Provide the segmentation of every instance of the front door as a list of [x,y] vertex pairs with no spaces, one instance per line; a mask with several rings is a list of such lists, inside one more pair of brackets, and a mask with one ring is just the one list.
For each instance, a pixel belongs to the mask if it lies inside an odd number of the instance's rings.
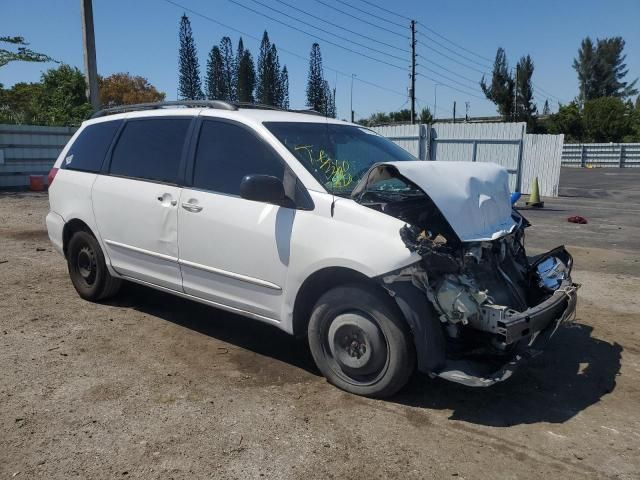
[[192,186],[182,191],[178,213],[180,261],[184,292],[230,307],[235,308],[277,321],[282,307],[282,293],[287,275],[291,234],[297,210],[243,199],[238,195],[242,178],[249,174],[265,174],[283,178],[285,167],[278,155],[249,128],[233,122],[218,120],[202,120],[192,173]]
[[178,261],[178,204],[182,189],[178,186],[185,142],[192,118],[160,118],[128,120],[118,139],[111,156],[108,174],[98,175],[92,190],[93,207],[99,232],[112,266],[119,274],[175,290],[183,290]]

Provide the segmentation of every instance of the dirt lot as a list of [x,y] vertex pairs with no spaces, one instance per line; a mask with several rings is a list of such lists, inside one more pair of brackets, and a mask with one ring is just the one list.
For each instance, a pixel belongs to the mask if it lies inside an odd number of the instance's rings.
[[[389,401],[368,400],[343,393],[325,382],[315,369],[306,345],[268,326],[129,284],[117,300],[101,305],[81,301],[70,284],[63,259],[52,251],[42,222],[48,207],[46,195],[2,194],[0,202],[0,478],[393,478],[534,479],[640,478],[640,245],[640,204],[637,177],[629,176],[627,194],[590,198],[589,180],[562,172],[574,198],[551,201],[543,212],[525,212],[534,224],[528,237],[536,250],[567,241],[576,259],[575,279],[583,284],[576,325],[560,331],[549,350],[508,382],[489,389],[471,389],[418,375],[402,393]],[[594,218],[587,226],[567,225],[566,217],[577,212]]]

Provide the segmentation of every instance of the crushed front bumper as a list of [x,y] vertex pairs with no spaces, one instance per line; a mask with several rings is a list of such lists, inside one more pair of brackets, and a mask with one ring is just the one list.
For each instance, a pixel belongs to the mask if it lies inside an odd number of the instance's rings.
[[470,360],[447,360],[444,366],[432,375],[469,386],[478,387],[487,387],[507,379],[511,376],[520,365],[541,353],[548,340],[553,336],[561,325],[571,320],[575,313],[577,302],[577,290],[580,286],[569,279],[563,281],[560,287],[546,300],[538,305],[511,317],[501,325],[501,335],[505,344],[511,344],[529,338],[528,343],[500,368],[494,371],[487,371],[487,364]]

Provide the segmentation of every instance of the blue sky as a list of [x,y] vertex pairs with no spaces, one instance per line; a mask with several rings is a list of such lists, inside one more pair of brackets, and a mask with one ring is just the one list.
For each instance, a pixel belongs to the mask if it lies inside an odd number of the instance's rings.
[[[357,118],[379,111],[389,111],[408,106],[407,98],[409,55],[401,51],[409,48],[407,17],[418,20],[418,72],[416,94],[419,106],[433,107],[437,81],[437,116],[450,116],[453,102],[457,101],[458,116],[464,114],[465,102],[470,102],[470,113],[475,116],[495,114],[495,106],[484,99],[476,83],[488,62],[482,58],[493,59],[497,47],[505,48],[511,66],[521,55],[530,54],[535,64],[534,82],[540,109],[547,97],[555,110],[558,99],[568,103],[577,93],[577,79],[571,64],[582,38],[588,35],[593,38],[619,35],[625,38],[629,78],[640,77],[640,0],[537,0],[458,0],[454,1],[362,0],[282,0],[326,21],[316,20],[276,0],[191,0],[174,0],[178,4],[258,38],[266,28],[280,52],[280,63],[288,65],[292,108],[302,108],[304,104],[309,51],[314,40],[320,42],[325,68],[325,77],[336,90],[339,117],[348,118],[351,74],[356,74],[353,102]],[[102,76],[121,71],[144,76],[171,99],[176,98],[179,19],[184,10],[163,0],[94,0],[94,11],[98,70]],[[82,69],[83,61],[79,0],[1,0],[0,35],[20,35],[25,37],[34,49]],[[236,46],[240,34],[187,11],[191,20],[203,74],[208,52],[224,35],[230,36]],[[55,65],[14,63],[0,69],[0,81],[5,87],[21,81],[37,81],[43,71]],[[350,52],[307,35],[312,34],[401,67],[396,68]],[[243,34],[245,44],[257,58],[259,41]],[[327,34],[332,32],[390,55],[384,55]],[[282,21],[284,25],[242,8],[237,2]],[[262,5],[279,10],[309,23],[319,29],[292,20]],[[337,28],[341,26],[384,43],[377,43]],[[371,2],[403,15],[395,16],[374,7]],[[358,18],[386,28],[382,29],[361,22]],[[381,17],[376,18],[354,9],[348,5]],[[291,29],[285,25],[297,26],[302,32]],[[377,88],[363,81],[384,87]],[[354,16],[347,16],[337,8]]]

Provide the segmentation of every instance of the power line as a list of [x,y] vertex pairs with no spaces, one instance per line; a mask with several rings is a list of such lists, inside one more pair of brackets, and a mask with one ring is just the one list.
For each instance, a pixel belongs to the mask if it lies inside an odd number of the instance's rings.
[[478,54],[462,46],[442,35],[430,28],[425,25],[421,24],[427,30],[435,35],[460,49],[477,57],[481,59],[491,63],[493,60]]
[[430,64],[435,66],[452,74],[467,81],[472,84],[476,88],[478,84],[479,86],[479,81],[465,76],[460,74],[441,65],[437,63],[427,59],[426,57],[419,55],[418,56],[423,59]]
[[428,39],[435,44],[448,51],[468,61],[480,66],[484,68],[490,68],[484,64],[476,61],[466,56],[461,54],[432,38],[424,33],[419,31],[418,33]]
[[433,82],[448,88],[459,92],[471,97],[473,97],[481,100],[488,101],[487,99],[468,92],[461,89],[445,83],[441,83],[441,81],[435,79],[421,72],[418,72],[417,75],[419,75]]
[[392,44],[387,43],[366,35],[365,35],[329,21],[319,16],[315,15],[282,0],[275,0],[278,2],[315,19],[330,25],[358,36],[366,39],[408,54],[410,53],[410,51]]
[[[196,11],[186,6],[171,0],[163,0],[167,3],[179,8],[205,20],[216,24],[222,27],[240,34],[246,37],[260,42],[261,38],[226,24],[206,15]],[[406,93],[366,80],[359,75],[353,78],[356,81],[376,88],[391,93],[401,96],[406,97]],[[285,48],[279,47],[279,51],[286,53],[303,61],[308,63],[308,58]],[[331,67],[324,64],[324,68],[334,72],[345,77],[351,78],[351,74]]]
[[362,2],[369,5],[379,9],[385,12],[396,16],[404,19],[408,21],[411,21],[412,19],[403,15],[399,14],[398,13],[391,10],[389,10],[374,3],[367,0],[359,0]]
[[402,61],[406,61],[406,58],[391,54],[349,39],[349,38],[327,31],[310,23],[306,22],[288,14],[287,13],[272,7],[258,0],[250,0],[255,3],[260,5],[267,9],[282,15],[288,18],[296,21],[327,34],[332,35],[335,37],[361,47],[389,57],[395,59]]
[[350,13],[340,9],[327,3],[322,0],[314,0],[317,2],[341,13],[357,20],[361,22],[398,36],[407,40],[410,38],[405,34],[398,33],[398,32],[376,24],[368,21]]
[[308,32],[304,30],[288,24],[271,16],[247,6],[235,0],[227,0],[227,1],[247,10],[262,16],[282,25],[311,37],[317,39],[341,49],[369,59],[388,66],[404,71],[406,70],[406,68],[377,58],[361,52],[359,52],[350,48],[334,42],[325,38]]
[[402,28],[406,28],[406,25],[401,24],[390,20],[354,6],[349,3],[347,3],[342,0],[333,0],[336,2],[343,5],[362,13],[395,26]]

